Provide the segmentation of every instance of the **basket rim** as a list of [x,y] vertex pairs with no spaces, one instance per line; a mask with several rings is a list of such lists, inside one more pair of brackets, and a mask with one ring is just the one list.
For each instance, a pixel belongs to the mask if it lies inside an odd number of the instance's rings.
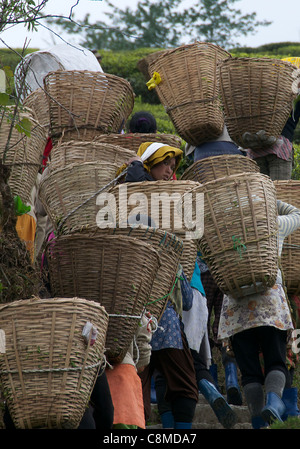
[[48,72],[46,76],[44,78],[44,86],[48,85],[47,84],[48,79],[53,76],[61,75],[66,74],[75,74],[73,73],[82,74],[90,74],[95,76],[99,76],[105,78],[118,80],[128,87],[129,87],[133,95],[133,89],[129,81],[122,77],[109,73],[98,71],[82,70],[78,70],[74,69],[76,70],[60,70],[52,71]]
[[297,67],[295,65],[288,61],[283,61],[282,59],[278,58],[260,57],[262,58],[256,57],[237,57],[239,56],[234,57],[232,56],[218,62],[219,66],[223,65],[229,62],[231,63],[240,62],[254,63],[258,62],[267,63],[274,62],[272,63],[277,63],[281,65]]
[[17,308],[24,305],[36,306],[49,304],[58,305],[65,303],[69,303],[71,305],[78,304],[78,305],[82,304],[88,306],[95,307],[103,312],[108,318],[108,314],[106,310],[100,303],[80,297],[62,297],[54,296],[56,297],[43,298],[37,297],[33,297],[26,299],[21,299],[2,304],[0,304],[0,312],[8,308],[12,309]]
[[[205,46],[216,49],[220,50],[229,56],[229,60],[232,57],[230,52],[229,52],[219,45],[210,42],[196,41],[195,42],[187,44],[183,44],[175,48],[173,48],[169,50],[157,57],[155,61],[155,63],[160,59],[173,54],[179,51],[183,51],[189,48],[199,47],[200,49],[199,43],[204,48]],[[151,62],[149,64],[151,67]]]

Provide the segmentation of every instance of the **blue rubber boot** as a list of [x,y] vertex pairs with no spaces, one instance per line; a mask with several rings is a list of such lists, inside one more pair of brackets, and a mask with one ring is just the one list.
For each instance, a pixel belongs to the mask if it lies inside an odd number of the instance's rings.
[[297,403],[298,396],[298,392],[297,388],[293,387],[292,388],[288,388],[284,389],[283,393],[282,398],[281,398],[286,408],[285,412],[284,413],[281,418],[284,422],[289,416],[299,416],[300,414]]
[[201,379],[198,384],[199,391],[201,392],[213,410],[220,423],[222,424],[224,428],[232,428],[236,424],[237,420],[236,414],[234,412],[228,404],[224,398],[219,392],[214,385],[205,379]]
[[160,416],[161,421],[163,429],[173,429],[175,425],[174,423],[174,419],[173,415],[171,411],[169,411],[162,413]]
[[242,405],[242,397],[240,389],[238,382],[237,368],[234,362],[228,362],[225,366],[225,383],[227,395],[227,401],[229,404],[238,405]]
[[218,364],[214,363],[210,365],[209,370],[210,373],[213,378],[213,380],[217,389],[219,390],[218,379],[218,370],[217,365]]
[[254,429],[260,429],[268,426],[268,423],[265,422],[261,416],[251,417],[252,427]]
[[153,377],[151,377],[151,396],[150,394],[151,402],[152,404],[156,404],[157,402],[156,391],[155,386],[155,382]]
[[284,403],[281,399],[277,394],[273,392],[269,392],[268,394],[267,392],[266,404],[262,411],[261,415],[264,421],[265,420],[268,424],[272,424],[275,420],[283,421],[282,420],[281,416],[284,414],[286,409]]
[[184,422],[175,422],[175,427],[173,428],[178,429],[191,429],[192,427],[192,423]]

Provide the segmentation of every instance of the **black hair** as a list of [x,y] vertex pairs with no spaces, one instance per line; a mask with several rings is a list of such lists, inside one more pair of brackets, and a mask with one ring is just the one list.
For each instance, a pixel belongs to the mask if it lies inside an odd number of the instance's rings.
[[134,114],[131,119],[128,127],[130,132],[135,133],[156,133],[157,129],[157,126],[155,117],[150,113],[146,111],[139,111]]

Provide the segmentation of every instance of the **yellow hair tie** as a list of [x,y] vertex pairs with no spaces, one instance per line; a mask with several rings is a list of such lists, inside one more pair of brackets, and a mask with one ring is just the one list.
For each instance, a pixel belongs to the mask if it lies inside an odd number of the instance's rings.
[[161,77],[158,72],[154,72],[153,75],[153,76],[146,84],[148,88],[148,90],[151,90],[157,86],[161,81]]

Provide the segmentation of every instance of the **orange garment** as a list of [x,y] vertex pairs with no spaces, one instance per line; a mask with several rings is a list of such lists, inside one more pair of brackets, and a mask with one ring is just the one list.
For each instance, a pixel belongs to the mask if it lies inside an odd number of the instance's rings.
[[34,218],[30,215],[28,214],[24,214],[22,215],[17,217],[16,229],[18,234],[19,238],[25,242],[27,250],[30,252],[30,256],[33,263],[34,257],[34,245],[36,226],[36,222]]
[[118,424],[135,425],[141,428],[145,429],[145,423],[143,397],[141,381],[134,366],[130,364],[119,364],[110,369],[106,370],[107,379],[109,384],[112,399],[114,407],[114,424]]

